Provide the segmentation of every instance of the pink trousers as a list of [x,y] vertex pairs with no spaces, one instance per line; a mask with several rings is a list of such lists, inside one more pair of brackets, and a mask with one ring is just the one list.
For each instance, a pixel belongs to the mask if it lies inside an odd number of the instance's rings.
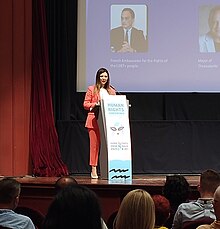
[[100,135],[99,128],[90,129],[90,128],[88,129],[90,141],[90,165],[93,166],[97,166],[98,162],[99,151],[100,147]]

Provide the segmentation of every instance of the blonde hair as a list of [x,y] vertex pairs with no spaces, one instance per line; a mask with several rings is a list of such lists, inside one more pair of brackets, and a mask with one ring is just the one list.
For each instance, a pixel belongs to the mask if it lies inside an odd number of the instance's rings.
[[136,189],[134,190],[129,192],[124,198],[121,204],[117,215],[114,224],[114,229],[132,229],[136,228],[141,229],[152,229],[154,228],[155,220],[155,210],[154,203],[149,193],[144,190],[140,189]]

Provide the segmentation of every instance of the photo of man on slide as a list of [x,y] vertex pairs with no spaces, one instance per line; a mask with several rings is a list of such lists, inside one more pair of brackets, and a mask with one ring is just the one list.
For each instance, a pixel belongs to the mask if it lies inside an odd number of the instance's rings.
[[110,33],[111,51],[114,52],[123,52],[121,53],[130,52],[130,53],[137,52],[147,52],[148,48],[148,41],[146,35],[145,37],[143,31],[133,27],[135,20],[135,13],[133,9],[129,8],[124,8],[121,13],[121,26],[111,29]]

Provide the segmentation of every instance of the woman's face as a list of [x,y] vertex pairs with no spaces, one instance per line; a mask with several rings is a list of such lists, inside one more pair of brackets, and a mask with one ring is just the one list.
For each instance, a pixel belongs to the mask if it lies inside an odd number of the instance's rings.
[[100,82],[102,87],[105,87],[103,86],[107,83],[108,79],[108,75],[107,72],[104,72],[100,74]]

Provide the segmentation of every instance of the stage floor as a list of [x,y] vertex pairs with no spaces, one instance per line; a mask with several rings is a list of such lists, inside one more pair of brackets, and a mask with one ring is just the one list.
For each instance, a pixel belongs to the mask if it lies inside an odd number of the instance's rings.
[[[123,180],[114,180],[114,181],[98,178],[100,179],[91,179],[89,175],[70,175],[75,178],[78,183],[78,184],[87,185],[128,185],[133,186],[131,185],[137,186],[135,185],[146,186],[163,186],[165,182],[166,178],[166,176],[172,175],[174,174],[167,174],[161,175],[163,174],[157,175],[158,174],[153,175],[149,175],[144,174],[140,175],[133,175],[133,179],[129,181]],[[59,177],[38,177],[26,176],[22,176],[20,177],[15,177],[17,180],[23,184],[36,184],[47,185],[51,185],[53,186]],[[197,187],[197,186],[199,182],[199,175],[184,175],[191,187]]]

